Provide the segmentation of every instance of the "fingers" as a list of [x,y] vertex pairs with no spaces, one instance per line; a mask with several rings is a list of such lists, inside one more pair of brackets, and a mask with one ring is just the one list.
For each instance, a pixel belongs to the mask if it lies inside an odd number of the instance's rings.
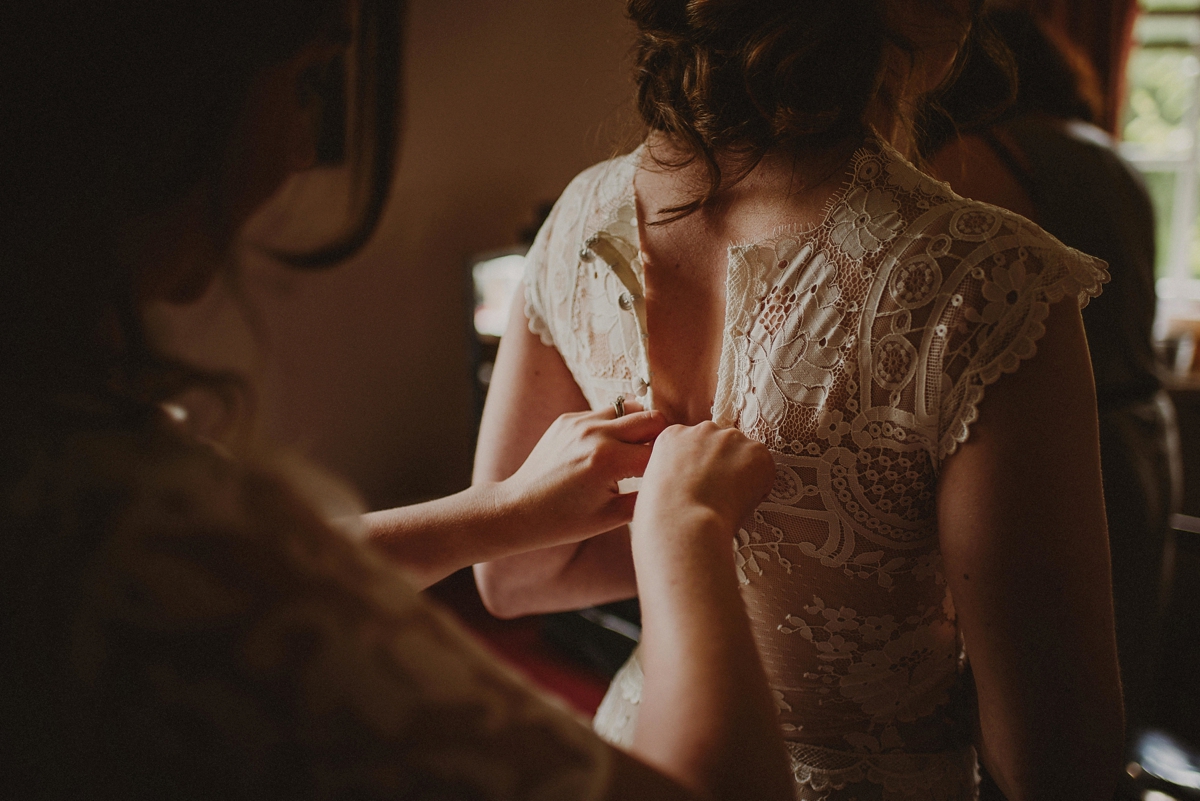
[[617,419],[613,407],[608,407],[586,412],[566,413],[555,422],[560,426],[577,427],[580,436],[590,433],[599,433],[622,442],[643,443],[653,440],[667,425],[663,413],[656,411],[643,411],[641,405],[634,401],[628,401],[625,407],[625,414]]
[[640,401],[633,399],[627,399],[623,401],[624,411],[626,414],[630,414],[644,411],[644,408]]
[[652,454],[652,447],[648,444],[637,444],[620,443],[609,447],[608,462],[613,473],[620,477],[617,479],[639,477],[643,476]]
[[615,521],[614,525],[622,525],[631,521],[634,514],[638,493],[633,492],[614,496],[609,503],[608,509]]
[[626,415],[618,419],[610,420],[605,423],[605,431],[617,440],[628,443],[644,443],[654,440],[667,426],[665,416],[659,411],[642,411],[627,411]]

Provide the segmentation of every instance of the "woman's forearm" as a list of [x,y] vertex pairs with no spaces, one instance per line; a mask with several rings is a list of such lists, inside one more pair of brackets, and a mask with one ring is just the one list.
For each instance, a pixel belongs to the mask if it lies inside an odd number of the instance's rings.
[[[790,799],[793,787],[786,777],[786,761],[774,708],[766,689],[767,685],[736,582],[732,548],[720,550],[710,548],[660,549],[656,542],[678,536],[722,537],[724,523],[700,509],[694,514],[654,522],[654,535],[635,540],[638,561],[654,560],[662,566],[638,579],[643,605],[643,639],[640,655],[646,678],[632,752],[685,784],[719,798]],[[687,709],[687,725],[680,727],[680,713]]]
[[543,541],[545,536],[536,517],[525,512],[519,498],[515,498],[503,482],[476,485],[453,495],[428,502],[366,514],[362,517],[369,540],[378,548],[407,571],[414,583],[422,589],[466,566],[515,554],[530,548],[529,543]]
[[632,518],[635,496],[620,494],[619,481],[642,473],[651,453],[651,444],[664,425],[661,415],[650,412],[632,413],[616,420],[612,410],[561,415],[552,423],[518,469],[492,481],[477,477],[473,487],[435,501],[368,514],[363,517],[371,541],[408,570],[423,587],[464,566],[491,561],[529,551],[580,542],[624,526]]
[[580,542],[541,549],[475,565],[475,578],[482,600],[492,614],[502,618],[578,609],[632,597],[638,592],[629,541],[628,526],[623,527]]
[[578,542],[578,534],[541,513],[519,490],[504,482],[478,484],[446,498],[365,514],[362,518],[369,541],[407,571],[414,584],[423,589],[462,568],[474,565],[482,598],[492,613],[505,618],[596,605],[635,596],[636,588],[627,525]]

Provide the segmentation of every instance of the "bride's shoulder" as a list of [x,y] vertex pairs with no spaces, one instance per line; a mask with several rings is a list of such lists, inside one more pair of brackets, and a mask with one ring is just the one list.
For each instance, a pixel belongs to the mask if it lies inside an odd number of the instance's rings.
[[1026,217],[1004,208],[961,196],[952,190],[950,185],[922,171],[885,143],[877,142],[875,147],[864,148],[856,157],[852,182],[860,191],[863,208],[859,210],[877,218],[889,211],[897,228],[904,229],[907,236],[898,236],[896,244],[907,251],[915,248],[938,251],[927,255],[955,255],[966,260],[985,252],[1000,261],[1005,251],[1036,250],[1044,261],[1098,262],[1068,247]]
[[[587,237],[601,227],[610,222],[618,210],[624,207],[632,209],[633,181],[639,161],[640,148],[629,153],[597,163],[577,174],[560,194],[532,246],[526,262],[537,272],[551,264],[570,263]],[[527,287],[537,276],[526,274]]]
[[639,161],[640,147],[631,152],[608,159],[592,165],[575,176],[564,190],[558,202],[559,206],[576,206],[585,211],[606,211],[632,193],[633,181]]
[[923,209],[933,205],[962,199],[951,188],[948,184],[920,169],[889,145],[881,140],[870,140],[854,157],[852,183],[884,190],[894,195],[903,196],[918,208]]
[[571,181],[569,187],[615,184],[626,184],[632,180],[641,158],[642,146],[631,151],[596,163],[582,171]]

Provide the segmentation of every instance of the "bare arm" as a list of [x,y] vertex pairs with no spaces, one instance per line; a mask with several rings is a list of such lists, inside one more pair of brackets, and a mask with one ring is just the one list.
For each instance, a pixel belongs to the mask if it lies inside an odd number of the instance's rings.
[[[530,332],[524,310],[522,287],[515,295],[507,329],[503,336],[480,429],[472,483],[482,485],[503,480],[515,472],[553,421],[561,414],[589,409],[588,404],[558,352]],[[492,613],[504,617],[578,608],[631,597],[637,592],[627,526],[622,526],[593,538],[475,564],[475,575],[482,599]]]
[[940,536],[946,571],[977,684],[982,760],[1010,800],[1111,798],[1122,752],[1123,724],[1113,619],[1109,554],[1100,475],[1096,404],[1086,342],[1078,309],[1068,300],[1053,306],[1036,357],[989,388],[969,440],[944,462],[939,480],[938,507]]
[[[635,552],[641,566],[639,585],[652,603],[642,621],[650,634],[642,650],[647,677],[635,743],[628,754],[611,749],[612,768],[605,798],[615,801],[707,799],[721,801],[781,801],[792,798],[792,783],[765,677],[738,589],[730,543],[737,526],[767,493],[774,479],[774,465],[768,450],[737,432],[706,423],[693,428],[674,427],[661,435],[645,470],[647,479],[638,510],[638,531],[653,533],[635,539]],[[512,728],[496,731],[496,740],[486,747],[507,748],[513,764],[538,775],[560,769],[562,749],[543,740],[539,751],[532,750],[516,715]],[[444,634],[422,647],[431,651],[455,639]],[[477,737],[449,737],[448,742],[476,743]],[[512,678],[491,678],[486,687],[502,686]],[[498,697],[525,707],[511,692]],[[449,715],[441,725],[452,726],[461,716]],[[477,675],[488,675],[488,667],[476,665]],[[452,672],[444,680],[457,680],[460,672]],[[526,465],[547,441],[544,437]]]
[[637,585],[644,600],[641,657],[646,677],[633,749],[636,755],[694,788],[724,799],[744,793],[757,798],[791,798],[793,791],[775,712],[738,588],[731,545],[736,529],[768,492],[774,479],[774,463],[767,449],[736,431],[707,422],[690,428],[675,425],[662,433],[648,467],[634,521],[633,552],[639,568]]
[[634,496],[620,494],[616,483],[624,477],[641,474],[650,456],[650,442],[663,429],[662,415],[635,412],[617,421],[611,411],[568,414],[555,419],[517,470],[500,481],[479,483],[460,493],[434,501],[364,515],[363,519],[371,542],[407,570],[417,585],[424,587],[463,567],[535,548],[575,543],[629,522],[633,512]]

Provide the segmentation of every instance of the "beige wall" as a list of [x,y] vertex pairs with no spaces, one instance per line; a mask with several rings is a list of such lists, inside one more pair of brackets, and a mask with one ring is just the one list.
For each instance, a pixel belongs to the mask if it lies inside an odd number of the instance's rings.
[[262,413],[276,439],[295,445],[358,485],[374,507],[447,493],[467,485],[472,450],[465,263],[471,254],[513,243],[517,231],[529,223],[536,202],[555,197],[575,173],[630,141],[628,54],[630,32],[618,0],[411,0],[408,21],[407,116],[398,182],[377,239],[350,263],[328,273],[301,276],[257,267],[246,277],[246,294],[259,315],[267,382]]

